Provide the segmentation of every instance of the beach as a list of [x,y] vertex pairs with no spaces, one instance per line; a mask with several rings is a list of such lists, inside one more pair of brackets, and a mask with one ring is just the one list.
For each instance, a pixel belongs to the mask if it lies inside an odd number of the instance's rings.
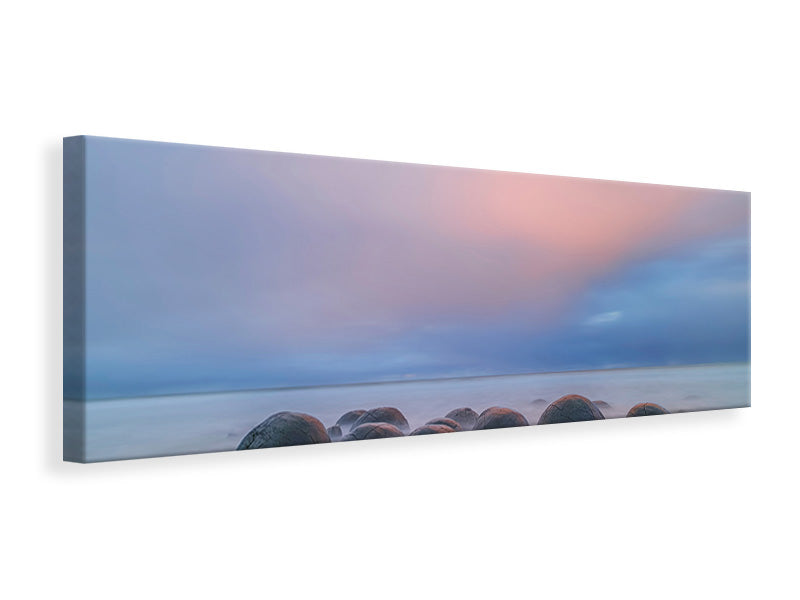
[[[311,414],[328,427],[347,411],[382,406],[396,407],[404,414],[413,429],[458,407],[467,406],[478,412],[492,406],[512,408],[522,414],[534,425],[548,404],[567,394],[580,394],[595,402],[602,401],[610,406],[601,410],[606,419],[624,417],[633,405],[644,402],[657,403],[673,413],[745,407],[750,405],[750,363],[729,363],[709,365],[585,371],[320,387],[92,400],[85,403],[85,438],[87,462],[234,450],[248,431],[276,412],[289,411]],[[65,420],[72,428],[78,424],[68,415],[80,413],[78,403],[66,402]]]

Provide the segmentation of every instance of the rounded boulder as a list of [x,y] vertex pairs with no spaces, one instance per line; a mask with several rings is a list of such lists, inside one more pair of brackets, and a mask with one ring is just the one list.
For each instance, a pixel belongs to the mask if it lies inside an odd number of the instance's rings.
[[248,432],[238,445],[237,450],[313,444],[330,442],[330,438],[323,424],[318,419],[306,414],[283,411],[272,415]]
[[392,425],[404,433],[408,433],[410,429],[408,422],[403,414],[397,408],[389,407],[381,407],[368,410],[363,414],[353,423],[351,431],[355,430],[359,426],[366,423],[386,423]]
[[473,409],[467,407],[463,407],[452,410],[445,415],[445,418],[451,419],[457,422],[461,426],[462,430],[472,430],[477,423],[478,415]]
[[462,431],[461,425],[456,421],[452,419],[444,417],[433,419],[427,422],[426,425],[442,425],[448,427],[454,431]]
[[349,430],[358,418],[362,416],[366,411],[362,409],[358,409],[356,410],[352,410],[345,413],[337,420],[336,424],[344,431]]
[[542,414],[538,421],[538,425],[547,424],[600,420],[604,420],[604,417],[600,410],[591,401],[584,397],[579,395],[567,395],[557,400],[549,405]]
[[510,408],[498,407],[491,407],[483,411],[479,416],[474,429],[479,430],[528,426],[529,422],[522,414]]
[[671,414],[668,410],[658,404],[652,403],[639,403],[630,409],[626,416],[631,417],[649,416],[656,415]]
[[398,437],[403,437],[403,432],[395,426],[387,423],[364,423],[359,425],[343,437],[341,441],[349,441]]
[[329,436],[331,441],[339,441],[342,436],[342,428],[338,425],[334,425],[327,428],[327,432]]
[[409,434],[413,436],[418,435],[425,435],[445,433],[451,433],[455,431],[451,428],[447,426],[439,424],[426,424],[416,429]]

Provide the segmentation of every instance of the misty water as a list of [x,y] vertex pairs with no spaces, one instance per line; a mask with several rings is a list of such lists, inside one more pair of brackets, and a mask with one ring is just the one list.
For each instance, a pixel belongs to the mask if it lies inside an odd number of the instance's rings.
[[[594,401],[605,401],[612,407],[603,411],[606,418],[624,417],[630,407],[640,402],[656,402],[674,413],[750,406],[750,364],[738,364],[589,371],[341,386],[131,398],[87,402],[85,408],[86,460],[96,461],[229,450],[233,450],[250,429],[272,414],[286,410],[311,414],[330,427],[345,411],[392,405],[404,413],[412,429],[457,407],[468,406],[479,412],[491,406],[504,406],[520,411],[534,425],[546,406],[536,399],[551,402],[566,394],[581,394]],[[64,422],[71,422],[68,406]]]

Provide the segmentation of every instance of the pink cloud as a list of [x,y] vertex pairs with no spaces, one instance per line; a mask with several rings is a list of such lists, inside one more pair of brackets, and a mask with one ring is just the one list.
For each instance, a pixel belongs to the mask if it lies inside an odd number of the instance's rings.
[[[278,315],[274,323],[289,339],[326,338],[346,339],[355,344],[432,320],[446,321],[451,317],[489,318],[523,305],[544,325],[553,320],[594,282],[632,262],[748,223],[749,197],[743,193],[627,183],[356,161],[313,159],[294,174],[272,163],[271,184],[278,183],[288,198],[295,198],[287,225],[296,231],[298,243],[289,254],[294,274],[301,273],[301,282],[293,281],[291,297],[272,304]],[[265,293],[274,300],[280,295],[280,282],[273,282]]]

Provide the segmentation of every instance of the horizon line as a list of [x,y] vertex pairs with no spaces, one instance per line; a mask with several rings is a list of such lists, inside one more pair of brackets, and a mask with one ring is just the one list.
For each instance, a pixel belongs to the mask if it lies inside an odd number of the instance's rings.
[[643,370],[648,369],[698,367],[720,365],[751,364],[750,360],[734,361],[693,363],[665,365],[654,365],[631,367],[616,367],[593,369],[570,369],[558,371],[542,371],[496,374],[455,376],[377,381],[366,381],[347,383],[318,384],[247,388],[192,392],[177,392],[158,394],[148,394],[125,396],[108,396],[92,398],[87,397],[77,398],[64,396],[62,401],[86,402],[167,397],[256,392],[269,392],[303,390],[326,388],[376,386],[386,385],[442,382],[458,380],[470,380],[505,377],[518,377],[536,375],[548,375],[570,373],[581,373],[601,371]]

